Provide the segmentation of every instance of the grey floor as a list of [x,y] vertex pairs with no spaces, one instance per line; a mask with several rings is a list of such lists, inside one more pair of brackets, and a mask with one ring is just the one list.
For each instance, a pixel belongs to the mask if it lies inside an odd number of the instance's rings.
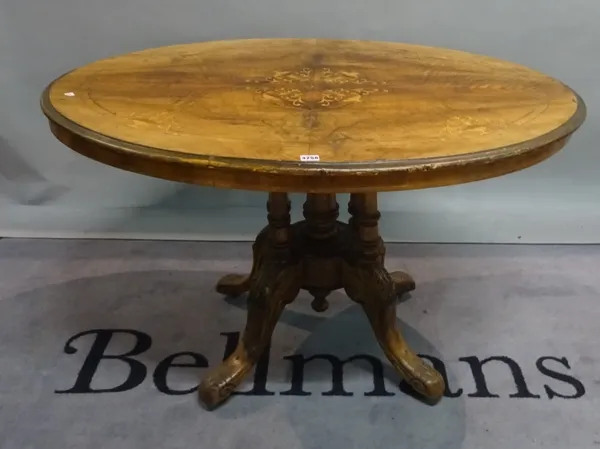
[[417,290],[397,304],[398,323],[410,345],[426,359],[443,363],[448,379],[447,397],[433,407],[409,395],[379,349],[360,310],[339,291],[331,295],[331,307],[324,315],[311,311],[305,292],[288,309],[277,327],[269,356],[225,406],[209,413],[199,406],[193,393],[200,376],[222,359],[244,325],[244,298],[226,300],[214,292],[214,282],[225,273],[250,269],[250,244],[127,241],[17,240],[0,239],[0,449],[135,448],[414,448],[600,448],[600,246],[388,245],[388,268],[409,270],[418,283]]

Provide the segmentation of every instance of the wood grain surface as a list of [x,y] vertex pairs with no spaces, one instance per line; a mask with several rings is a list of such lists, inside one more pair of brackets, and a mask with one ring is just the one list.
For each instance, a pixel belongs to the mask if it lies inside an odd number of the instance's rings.
[[501,175],[536,164],[562,148],[585,118],[585,106],[579,95],[559,81],[522,66],[484,56],[451,50],[388,42],[285,39],[258,39],[203,42],[150,49],[97,61],[67,73],[50,84],[42,96],[42,108],[56,137],[69,147],[100,162],[147,175],[190,183],[245,189],[296,192],[359,192],[411,189],[467,182]]

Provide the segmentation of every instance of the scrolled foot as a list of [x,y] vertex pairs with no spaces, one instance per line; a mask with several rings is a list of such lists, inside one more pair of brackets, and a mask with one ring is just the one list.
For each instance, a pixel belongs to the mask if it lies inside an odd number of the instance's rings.
[[417,392],[428,399],[436,401],[444,395],[445,385],[442,376],[412,351],[396,327],[395,301],[397,293],[397,287],[396,280],[383,267],[375,265],[370,266],[346,265],[344,276],[344,288],[350,298],[361,305],[370,322],[378,342],[386,356],[393,366],[410,386]]
[[414,279],[410,275],[405,272],[401,271],[395,271],[389,273],[391,278],[394,283],[397,295],[402,295],[411,291],[415,289],[416,285]]
[[250,290],[250,275],[232,274],[227,274],[220,279],[217,283],[216,287],[216,291],[220,294],[232,297],[236,297],[241,295],[246,292]]
[[241,382],[245,376],[253,367],[256,362],[249,356],[248,351],[241,343],[233,354],[207,376],[200,385],[198,391],[199,399],[206,409],[211,410],[215,408],[227,399]]
[[210,410],[215,408],[227,399],[243,380],[245,376],[255,365],[269,343],[276,324],[285,306],[294,300],[300,290],[301,278],[300,264],[285,263],[275,260],[271,260],[257,265],[248,296],[248,310],[245,330],[233,354],[207,375],[199,386],[198,395],[201,402]]

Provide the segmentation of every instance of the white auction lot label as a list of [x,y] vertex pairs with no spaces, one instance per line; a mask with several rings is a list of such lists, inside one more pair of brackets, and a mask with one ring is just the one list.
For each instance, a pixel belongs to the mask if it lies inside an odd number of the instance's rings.
[[320,159],[319,155],[300,155],[300,160],[303,161],[319,161]]

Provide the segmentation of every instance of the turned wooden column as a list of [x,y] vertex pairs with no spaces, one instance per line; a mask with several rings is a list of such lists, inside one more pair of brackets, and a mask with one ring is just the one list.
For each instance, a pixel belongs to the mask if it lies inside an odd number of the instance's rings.
[[314,310],[320,312],[327,310],[328,306],[327,296],[338,287],[340,275],[340,267],[333,254],[337,249],[334,242],[338,231],[337,221],[339,214],[339,207],[335,194],[314,194],[308,193],[303,208],[303,213],[306,225],[305,229],[307,240],[307,245],[310,249],[305,253],[304,275],[305,287],[313,297],[311,305]]
[[385,250],[384,246],[379,233],[378,223],[381,215],[378,209],[377,193],[366,193],[362,194],[351,194],[348,210],[351,216],[349,224],[357,234],[359,238],[361,252],[360,261],[366,263],[381,263]]
[[268,236],[272,249],[285,251],[289,248],[290,238],[290,233],[291,215],[290,217],[291,203],[287,193],[271,192],[267,202]]
[[339,214],[339,206],[336,200],[336,194],[307,194],[305,202],[303,206],[303,215],[306,220],[308,236],[312,239],[317,240],[325,240],[334,236],[337,231],[337,221]]

